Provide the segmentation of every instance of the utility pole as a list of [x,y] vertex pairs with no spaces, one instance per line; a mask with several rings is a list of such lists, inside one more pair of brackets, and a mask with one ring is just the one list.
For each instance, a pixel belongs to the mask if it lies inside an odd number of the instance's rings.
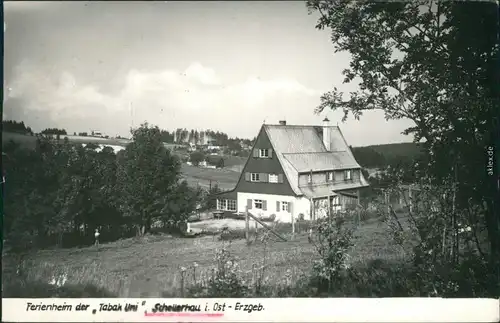
[[130,106],[131,122],[131,128],[134,129],[134,117],[133,108],[133,104],[134,103],[130,102]]

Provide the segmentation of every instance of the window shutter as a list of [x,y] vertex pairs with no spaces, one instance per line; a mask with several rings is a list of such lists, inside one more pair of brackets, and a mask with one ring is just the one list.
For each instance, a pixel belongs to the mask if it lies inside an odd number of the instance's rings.
[[245,180],[247,181],[251,181],[251,174],[249,172],[245,172]]
[[262,202],[262,207],[265,212],[267,209],[267,202],[268,201],[264,200]]
[[254,158],[258,158],[259,156],[259,150],[255,148],[253,151],[253,156]]
[[278,174],[278,181],[279,183],[283,183],[284,181],[284,179],[283,174]]
[[329,180],[329,172],[324,173],[326,174],[326,180],[324,181],[328,182]]
[[293,214],[293,204],[292,202],[288,202],[288,212],[292,214]]
[[252,199],[247,199],[247,205],[248,209],[252,209],[252,203],[253,205],[252,201],[253,203]]
[[266,173],[260,173],[259,176],[259,181],[262,182],[269,182],[268,174]]
[[273,152],[273,150],[271,149],[268,150],[269,158],[272,158]]
[[276,203],[276,211],[279,212],[280,212],[280,203],[278,200]]

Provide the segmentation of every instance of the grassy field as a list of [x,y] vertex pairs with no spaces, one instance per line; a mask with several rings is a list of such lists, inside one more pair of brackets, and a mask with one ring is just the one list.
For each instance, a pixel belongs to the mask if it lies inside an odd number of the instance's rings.
[[[140,238],[127,239],[95,247],[73,249],[40,251],[29,255],[25,263],[27,279],[48,282],[58,275],[67,275],[66,284],[92,284],[98,287],[104,287],[118,297],[145,297],[180,296],[181,284],[181,267],[187,268],[183,285],[184,289],[208,277],[215,266],[214,256],[216,249],[221,247],[223,242],[219,241],[213,236],[204,236],[196,238],[182,238],[165,235],[153,235]],[[290,270],[293,278],[310,272],[313,261],[317,256],[313,246],[308,242],[306,233],[296,234],[292,241],[284,242],[275,242],[269,239],[267,244],[257,241],[248,247],[242,239],[224,243],[232,255],[236,256],[244,275],[251,279],[253,266],[266,265],[264,276],[269,286],[282,284],[285,271]],[[385,225],[379,221],[372,219],[361,225],[357,230],[354,246],[350,253],[352,265],[366,262],[373,259],[400,260],[405,257],[403,250],[391,244]],[[8,279],[12,272],[5,265],[13,262],[8,257],[4,257],[4,279]],[[290,228],[284,224],[278,229],[290,239]],[[203,222],[192,225],[203,226]]]
[[183,176],[187,181],[190,185],[194,186],[198,185],[204,188],[208,188],[211,182],[213,187],[216,183],[221,189],[228,190],[234,188],[239,178],[240,174],[241,173],[230,170],[224,169],[215,169],[203,168],[192,166],[186,164],[182,164],[182,172]]
[[221,158],[223,158],[224,162],[224,168],[229,168],[235,166],[243,166],[248,158],[229,155],[208,155],[207,158],[210,161],[215,163]]

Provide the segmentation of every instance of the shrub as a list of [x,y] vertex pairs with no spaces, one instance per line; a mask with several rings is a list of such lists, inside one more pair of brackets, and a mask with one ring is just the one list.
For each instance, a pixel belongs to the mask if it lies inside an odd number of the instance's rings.
[[[465,297],[484,297],[497,295],[500,288],[497,274],[498,270],[490,261],[487,254],[483,248],[480,236],[481,228],[477,219],[483,218],[484,209],[471,205],[466,209],[459,209],[455,200],[454,182],[450,181],[441,185],[419,185],[418,192],[411,200],[412,208],[406,207],[407,218],[402,218],[391,209],[386,220],[392,233],[394,243],[401,245],[405,250],[408,245],[412,248],[411,260],[408,266],[412,267],[411,272],[406,272],[408,279],[412,279],[418,288],[413,287],[420,296]],[[395,183],[389,190],[397,192],[402,189]],[[411,202],[404,200],[407,205]]]
[[352,240],[354,231],[350,228],[346,228],[344,219],[340,218],[331,219],[322,219],[317,222],[317,234],[316,238],[313,242],[320,257],[321,258],[313,263],[313,276],[312,281],[316,282],[318,290],[323,291],[332,291],[336,286],[340,284],[346,269],[349,268],[349,257],[347,253],[352,245]]
[[235,258],[231,256],[230,252],[223,247],[216,251],[215,260],[217,266],[213,271],[212,277],[209,278],[207,284],[198,283],[194,286],[188,289],[188,295],[191,297],[248,297],[250,290],[242,278],[240,269],[238,263]]

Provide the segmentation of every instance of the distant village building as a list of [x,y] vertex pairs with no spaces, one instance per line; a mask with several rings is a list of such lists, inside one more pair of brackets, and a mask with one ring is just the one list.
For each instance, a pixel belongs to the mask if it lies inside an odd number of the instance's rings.
[[217,209],[225,212],[242,213],[248,209],[255,214],[268,217],[274,214],[276,219],[282,222],[290,222],[294,219],[314,220],[325,216],[334,211],[340,211],[359,205],[359,189],[370,186],[361,172],[361,168],[344,138],[338,126],[331,126],[326,118],[322,126],[288,125],[283,120],[277,125],[262,125],[250,156],[247,161],[236,186],[233,190],[219,194],[217,198]]
[[210,151],[213,150],[215,150],[219,151],[218,150],[222,149],[222,147],[218,145],[210,144],[211,145],[207,145],[206,149]]

